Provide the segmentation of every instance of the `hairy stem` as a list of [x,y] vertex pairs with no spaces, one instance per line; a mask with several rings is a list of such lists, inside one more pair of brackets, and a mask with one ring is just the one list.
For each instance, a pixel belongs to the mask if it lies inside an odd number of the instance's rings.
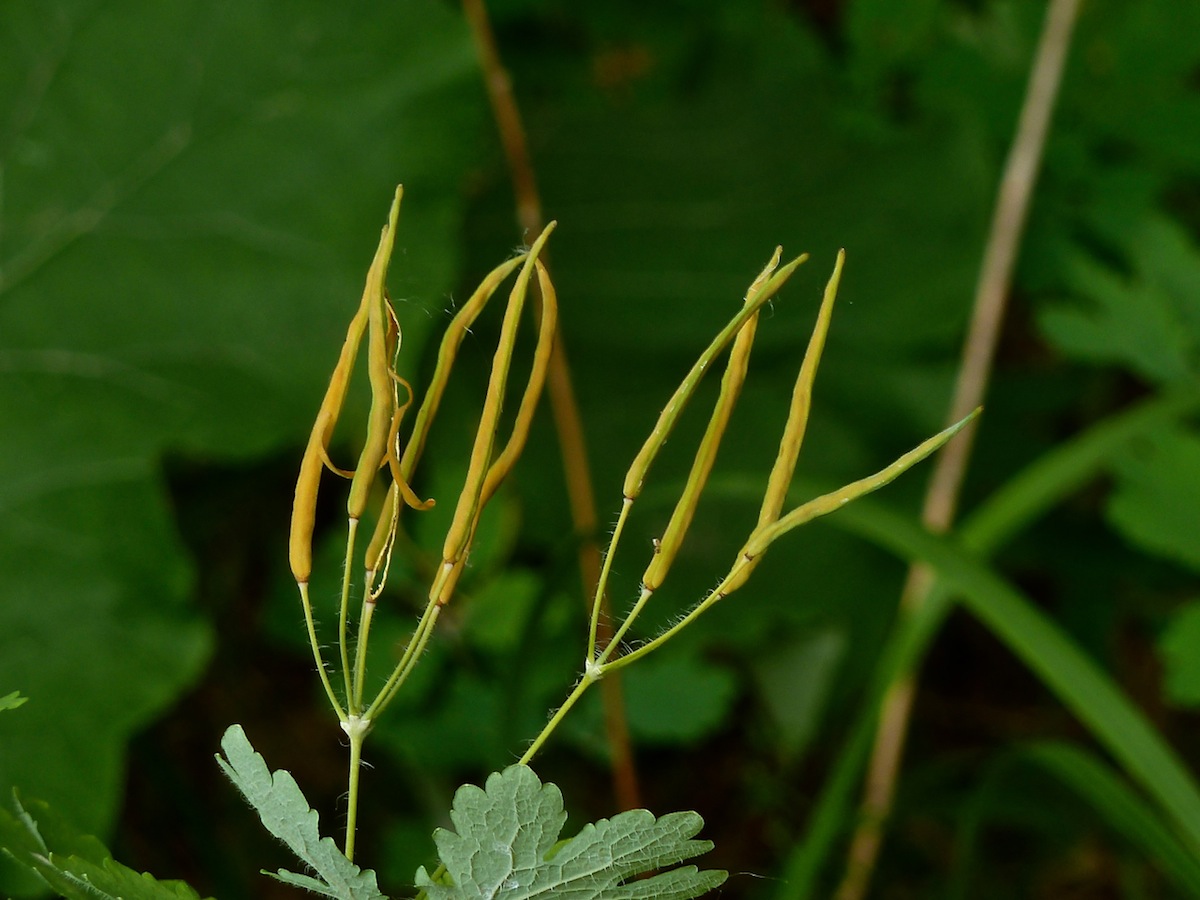
[[346,724],[350,747],[347,820],[344,853],[351,862],[354,858],[356,828],[359,794],[359,780],[361,767],[362,747],[370,723],[353,715]]
[[430,602],[418,623],[401,658],[378,695],[363,714],[363,718],[372,721],[378,718],[390,703],[404,683],[423,653],[428,641],[434,630],[442,607],[435,602]]
[[316,632],[311,602],[309,595],[307,582],[302,582],[298,584],[311,647],[319,676],[331,705],[340,721],[345,721],[347,716],[333,689],[325,664]]
[[348,635],[349,602],[352,561],[358,522],[356,518],[350,518],[348,522],[346,555],[344,564],[339,609],[339,652],[347,703],[351,715],[356,714],[358,710],[354,699],[353,672],[350,661]]
[[517,763],[521,765],[527,765],[558,726],[569,711],[598,677],[593,670],[589,667],[565,701],[555,712],[542,731],[535,739]]

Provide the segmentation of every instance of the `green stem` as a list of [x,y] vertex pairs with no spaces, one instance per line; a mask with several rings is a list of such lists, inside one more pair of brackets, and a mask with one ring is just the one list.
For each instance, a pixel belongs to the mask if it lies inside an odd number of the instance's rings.
[[528,765],[530,761],[561,722],[567,713],[580,698],[586,690],[601,677],[597,669],[589,667],[576,685],[572,692],[551,718],[541,732],[518,761],[518,765]]
[[[693,622],[714,605],[726,596],[729,586],[734,580],[751,561],[740,556],[734,566],[717,587],[680,619],[671,626],[647,642],[611,661],[607,660],[607,651],[599,661],[601,672],[605,673],[623,668],[656,650]],[[635,612],[639,608],[641,600],[635,608]]]
[[348,646],[348,617],[351,571],[358,520],[351,517],[348,521],[347,542],[339,611],[339,650],[348,707],[351,715],[355,715],[359,710],[354,698],[353,671],[351,667]]
[[332,707],[341,722],[346,722],[347,716],[332,687],[324,661],[317,636],[307,582],[300,582],[298,585],[302,601],[302,605],[311,646],[319,675]]
[[368,593],[364,598],[359,631],[355,644],[353,708],[359,710],[363,709],[363,700],[368,639],[370,627],[376,605],[376,601],[372,597],[368,589]]
[[359,792],[359,779],[361,767],[362,746],[370,727],[370,720],[351,716],[345,725],[350,743],[350,750],[347,821],[344,853],[348,860],[353,861],[355,849],[355,840]]
[[615,650],[619,648],[625,636],[646,604],[653,595],[653,591],[643,587],[638,599],[608,644],[601,652],[599,656],[594,658],[589,657],[588,664],[604,665]]
[[599,621],[602,610],[613,558],[615,554],[634,499],[625,497],[605,554],[602,568],[596,583],[591,612],[587,659],[593,661],[596,657]]
[[404,653],[385,685],[363,715],[364,719],[374,721],[390,703],[415,666],[432,634],[442,607],[435,601],[430,601],[412,636]]

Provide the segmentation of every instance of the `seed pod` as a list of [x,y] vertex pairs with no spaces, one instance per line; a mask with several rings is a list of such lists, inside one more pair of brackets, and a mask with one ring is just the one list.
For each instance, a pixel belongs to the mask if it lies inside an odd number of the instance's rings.
[[428,595],[440,603],[446,602],[449,596],[444,589],[458,579],[456,574],[451,581],[451,572],[462,562],[482,508],[481,499],[491,460],[522,310],[527,293],[529,281],[538,255],[556,224],[552,221],[537,239],[526,256],[520,272],[510,293],[492,366],[480,421],[477,429],[464,485],[460,493],[453,520],[447,532],[443,547],[443,564]]
[[680,414],[694,393],[701,377],[711,364],[751,317],[776,294],[797,267],[808,259],[808,254],[803,254],[774,273],[763,285],[753,302],[745,304],[742,309],[718,334],[702,354],[665,406],[651,433],[628,470],[623,487],[625,499],[634,499],[639,496],[648,470],[673,428]]
[[[385,292],[386,275],[392,251],[401,195],[398,191],[373,261],[368,273],[363,302],[367,309],[369,338],[367,368],[372,397],[368,418],[367,434],[352,481],[346,510],[351,519],[360,519],[365,508],[370,490],[388,453],[388,439],[396,403],[393,379],[393,354],[389,354],[388,341],[389,324],[393,319]],[[400,340],[398,329],[394,345],[398,349]]]
[[770,473],[758,524],[764,525],[778,518],[791,482],[805,434],[811,407],[813,387],[824,347],[839,286],[845,258],[844,248],[837,255],[834,270],[826,286],[816,322],[794,388],[789,413],[775,462]]
[[405,481],[410,480],[424,448],[432,422],[436,415],[460,346],[470,328],[504,279],[525,261],[525,253],[499,265],[486,276],[468,300],[454,316],[443,335],[433,376],[417,413],[412,433],[400,461],[400,470]]
[[[655,552],[641,579],[642,588],[653,592],[661,585],[676,557],[691,522],[716,458],[720,443],[744,383],[759,317],[757,311],[743,325],[734,341],[722,380],[719,395],[694,460],[684,488],[661,538],[655,541]],[[779,262],[782,248],[777,248],[772,258],[747,291],[743,304],[752,305]]]
[[[328,457],[328,447],[345,401],[350,378],[369,319],[370,293],[365,291],[360,307],[352,319],[325,395],[313,425],[301,464],[294,497],[289,542],[289,562],[297,583],[306,584],[311,574],[312,560],[312,542],[320,477],[324,466],[345,477],[351,474],[334,466]],[[402,194],[402,185],[396,191],[385,234],[393,230]]]
[[[763,499],[756,531],[778,520],[789,489],[805,434],[811,407],[813,387],[827,335],[846,254],[841,250],[838,254],[833,272],[826,286],[817,319],[794,387],[788,416]],[[744,584],[758,564],[758,556],[746,557],[746,547],[739,554],[739,569],[727,591],[731,592]]]
[[508,442],[489,468],[481,493],[480,507],[488,502],[515,465],[525,446],[534,414],[546,379],[550,358],[553,352],[558,310],[556,293],[546,268],[540,259],[535,259],[535,265],[542,302],[539,330],[529,377],[521,399]]

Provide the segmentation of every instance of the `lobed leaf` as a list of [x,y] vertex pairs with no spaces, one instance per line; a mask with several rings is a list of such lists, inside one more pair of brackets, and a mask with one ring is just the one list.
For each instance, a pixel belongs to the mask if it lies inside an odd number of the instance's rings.
[[1080,299],[1077,303],[1057,303],[1041,314],[1040,323],[1047,336],[1067,354],[1088,361],[1120,364],[1155,383],[1178,383],[1194,375],[1200,362],[1200,349],[1195,328],[1200,321],[1200,303],[1195,290],[1200,281],[1200,253],[1183,227],[1162,215],[1150,215],[1138,221],[1123,224],[1124,260],[1128,273],[1098,262],[1082,251],[1063,260],[1069,290]]
[[261,755],[254,750],[240,725],[232,725],[220,742],[226,758],[217,755],[217,761],[237,788],[256,810],[264,826],[316,872],[320,879],[281,870],[271,876],[281,881],[339,900],[387,900],[378,888],[375,872],[358,868],[339,850],[331,837],[320,837],[317,812],[311,808],[291,774],[284,770],[270,771]]
[[0,698],[0,711],[17,708],[27,702],[28,698],[21,696],[19,692],[15,691]]
[[1200,462],[1200,434],[1190,428],[1168,427],[1144,436],[1131,444],[1114,462],[1115,489],[1109,500],[1106,511],[1109,522],[1131,542],[1149,552],[1175,561],[1194,570],[1200,569]]
[[656,869],[664,869],[708,851],[712,843],[693,839],[704,823],[695,812],[679,812],[656,818],[648,810],[633,810],[585,826],[576,836],[559,844],[557,839],[566,820],[561,793],[554,784],[543,784],[529,767],[515,765],[489,776],[484,788],[466,784],[456,793],[450,818],[458,832],[441,829],[434,833],[439,855],[451,883],[430,876],[422,866],[417,872],[416,883],[431,900],[476,900],[480,898],[514,900],[548,894],[575,900],[632,900],[651,897],[691,900],[724,883],[727,872],[684,866],[633,882],[629,879]]

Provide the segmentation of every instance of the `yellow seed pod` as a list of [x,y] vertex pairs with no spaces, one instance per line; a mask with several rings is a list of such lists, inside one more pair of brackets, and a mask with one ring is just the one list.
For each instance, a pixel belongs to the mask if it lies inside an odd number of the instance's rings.
[[[352,481],[347,504],[347,513],[352,520],[361,518],[378,472],[388,453],[388,439],[396,404],[393,379],[393,353],[389,353],[389,325],[394,321],[385,292],[386,277],[393,246],[401,196],[398,190],[367,278],[363,303],[367,307],[369,341],[367,367],[372,397],[368,418],[367,434]],[[398,349],[400,340],[397,329],[394,346]]]
[[443,545],[443,562],[456,564],[465,553],[482,508],[481,499],[483,488],[491,463],[497,428],[503,405],[507,380],[515,348],[517,330],[535,261],[556,223],[551,222],[534,243],[527,255],[509,296],[493,361],[482,412],[473,445],[465,481]]
[[[319,485],[323,466],[339,474],[349,475],[333,465],[328,456],[328,447],[345,401],[351,375],[370,317],[370,291],[364,293],[358,310],[352,319],[308,440],[296,484],[289,540],[289,563],[295,579],[299,584],[308,584],[312,566],[312,542]],[[393,231],[402,195],[402,185],[396,191],[385,236]]]
[[[676,557],[692,521],[717,455],[718,450],[747,374],[750,354],[757,329],[758,317],[757,311],[742,325],[732,346],[716,403],[696,454],[684,488],[661,538],[655,541],[655,551],[641,579],[643,589],[653,591],[660,587]],[[777,248],[772,258],[747,291],[743,304],[748,306],[753,304],[779,263],[782,248]]]
[[767,279],[752,302],[746,303],[741,310],[717,335],[699,358],[665,406],[648,438],[630,466],[623,485],[623,494],[626,499],[636,499],[640,494],[649,468],[674,427],[679,416],[694,393],[701,378],[715,359],[734,338],[747,320],[775,295],[798,266],[808,260],[808,254],[804,254],[785,265]]

